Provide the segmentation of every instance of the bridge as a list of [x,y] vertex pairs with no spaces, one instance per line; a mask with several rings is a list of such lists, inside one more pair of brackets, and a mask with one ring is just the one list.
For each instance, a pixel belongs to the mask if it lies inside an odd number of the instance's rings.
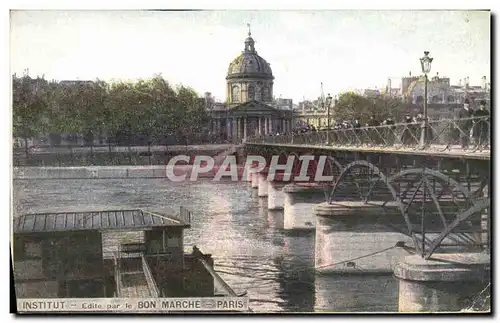
[[[295,157],[290,180],[272,179],[267,168],[248,177],[260,197],[268,197],[268,209],[284,209],[284,225],[287,230],[310,229],[316,231],[316,270],[320,272],[355,272],[358,264],[376,271],[393,272],[400,280],[400,311],[411,311],[435,308],[454,310],[451,300],[439,297],[430,304],[422,304],[423,291],[436,290],[436,283],[452,282],[457,286],[444,288],[452,294],[449,290],[480,279],[482,288],[486,284],[490,263],[491,228],[490,199],[491,154],[489,140],[491,126],[488,117],[442,120],[429,122],[424,132],[420,123],[411,123],[343,129],[276,136],[264,136],[251,138],[244,143],[245,154],[264,156],[269,166],[272,156],[279,156],[279,164],[284,166],[291,155]],[[312,159],[307,168],[309,183],[299,183],[294,181],[305,162],[304,155]],[[321,156],[326,156],[326,167],[320,175],[333,177],[331,181],[316,181]],[[350,234],[347,244],[339,248],[339,235],[347,230]],[[390,256],[367,257],[387,251],[391,252]],[[334,267],[326,259],[339,260]],[[463,140],[469,141],[469,145],[462,147]],[[425,284],[425,289],[420,289],[419,284]]]

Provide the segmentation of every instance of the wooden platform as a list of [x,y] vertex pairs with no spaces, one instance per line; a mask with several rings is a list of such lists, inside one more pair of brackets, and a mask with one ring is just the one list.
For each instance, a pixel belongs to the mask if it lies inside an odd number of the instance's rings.
[[124,298],[148,298],[153,296],[149,288],[147,283],[146,278],[143,272],[139,273],[136,272],[132,273],[121,273],[121,280],[120,293],[119,297]]

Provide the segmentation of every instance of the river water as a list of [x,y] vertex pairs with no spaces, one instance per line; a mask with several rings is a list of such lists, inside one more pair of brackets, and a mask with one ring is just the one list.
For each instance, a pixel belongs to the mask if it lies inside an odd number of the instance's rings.
[[267,198],[259,198],[255,189],[245,182],[214,182],[208,179],[195,182],[170,182],[164,179],[84,179],[80,180],[14,180],[14,214],[48,211],[63,211],[71,209],[107,209],[115,207],[143,208],[177,213],[180,206],[188,207],[193,213],[192,228],[185,231],[185,246],[197,245],[203,253],[211,253],[214,258],[216,272],[238,293],[247,290],[252,310],[256,312],[368,312],[397,311],[397,281],[391,276],[356,275],[346,276],[317,276],[313,275],[314,263],[314,233],[291,234],[283,231],[283,211],[267,211]]

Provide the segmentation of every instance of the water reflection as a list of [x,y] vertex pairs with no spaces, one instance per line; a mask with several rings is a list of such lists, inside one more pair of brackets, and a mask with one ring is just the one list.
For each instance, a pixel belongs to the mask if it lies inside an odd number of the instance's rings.
[[275,230],[283,230],[284,226],[284,215],[282,210],[267,210],[267,224],[269,228],[271,228]]
[[314,308],[314,283],[315,279],[314,268],[314,235],[309,232],[299,232],[288,233],[284,235],[283,258],[279,267],[281,271],[280,277],[281,287],[279,295],[285,301],[284,308],[285,311],[300,311],[311,312]]
[[315,281],[315,302],[314,311],[319,312],[398,312],[397,304],[398,294],[397,281],[392,275],[333,275],[327,276],[321,275],[317,275]]

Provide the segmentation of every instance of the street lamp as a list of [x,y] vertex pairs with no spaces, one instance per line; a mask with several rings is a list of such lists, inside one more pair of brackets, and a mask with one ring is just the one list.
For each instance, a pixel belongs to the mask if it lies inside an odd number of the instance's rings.
[[330,109],[332,101],[332,98],[330,94],[329,93],[326,99],[327,118],[327,135],[326,142],[328,146],[330,143]]
[[424,113],[422,126],[421,131],[420,146],[423,150],[427,146],[428,142],[427,143],[428,129],[429,126],[428,121],[428,76],[427,76],[431,69],[431,65],[434,58],[429,57],[429,51],[424,51],[424,57],[420,58],[421,65],[422,71],[424,74]]

